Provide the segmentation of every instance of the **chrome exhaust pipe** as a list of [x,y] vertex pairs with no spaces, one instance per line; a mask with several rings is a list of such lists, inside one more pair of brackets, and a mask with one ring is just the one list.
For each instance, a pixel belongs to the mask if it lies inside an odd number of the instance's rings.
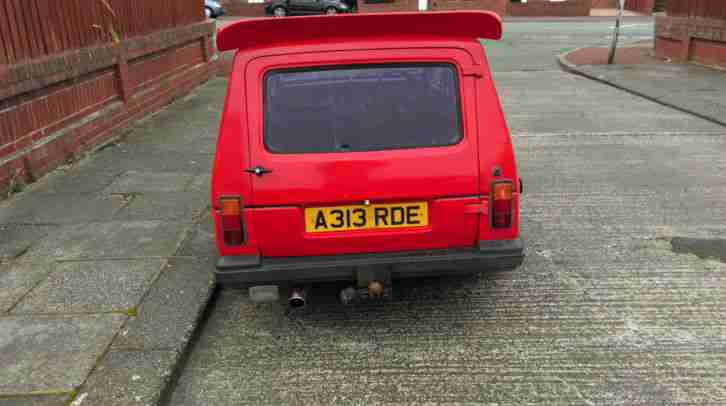
[[295,288],[291,290],[288,299],[288,305],[292,308],[303,308],[306,304],[306,297],[307,295],[305,290],[301,288]]

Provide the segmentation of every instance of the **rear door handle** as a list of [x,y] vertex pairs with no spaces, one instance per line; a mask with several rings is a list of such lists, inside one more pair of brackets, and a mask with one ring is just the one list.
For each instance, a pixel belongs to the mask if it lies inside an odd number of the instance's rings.
[[244,170],[245,172],[256,175],[260,177],[265,174],[273,171],[271,169],[267,169],[263,167],[259,166],[256,167],[252,168],[248,168]]

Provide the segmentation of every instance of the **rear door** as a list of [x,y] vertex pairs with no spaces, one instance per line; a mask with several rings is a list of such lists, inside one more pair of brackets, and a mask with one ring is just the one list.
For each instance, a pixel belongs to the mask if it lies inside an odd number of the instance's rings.
[[[262,256],[297,256],[402,251],[473,246],[477,237],[480,209],[476,124],[473,86],[475,77],[463,74],[470,70],[471,58],[464,50],[419,50],[413,51],[354,51],[331,53],[321,61],[321,54],[296,54],[294,67],[290,57],[266,57],[252,61],[247,70],[248,98],[257,98],[248,103],[250,168],[252,196],[247,206],[253,213],[255,230]],[[431,53],[439,56],[432,61]]]

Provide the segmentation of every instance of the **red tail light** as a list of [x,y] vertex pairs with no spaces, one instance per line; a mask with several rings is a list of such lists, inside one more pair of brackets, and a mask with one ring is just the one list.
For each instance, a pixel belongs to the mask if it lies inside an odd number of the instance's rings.
[[221,221],[224,243],[231,246],[242,245],[244,239],[243,224],[241,206],[241,199],[238,197],[221,197],[220,202]]
[[501,182],[497,182],[492,185],[492,226],[495,228],[506,228],[511,226],[512,218],[512,208],[513,186],[512,182],[508,181]]

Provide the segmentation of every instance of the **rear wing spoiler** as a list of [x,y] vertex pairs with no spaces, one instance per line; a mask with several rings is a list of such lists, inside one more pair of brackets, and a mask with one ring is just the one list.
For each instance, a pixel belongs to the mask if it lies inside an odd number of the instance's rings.
[[221,28],[217,35],[217,47],[219,51],[239,49],[265,48],[311,42],[325,43],[331,41],[377,39],[404,39],[408,40],[425,39],[464,39],[475,40],[479,38],[494,40],[500,39],[502,34],[501,18],[496,13],[485,11],[448,11],[446,12],[424,12],[353,14],[345,15],[272,18],[261,18],[245,20]]

